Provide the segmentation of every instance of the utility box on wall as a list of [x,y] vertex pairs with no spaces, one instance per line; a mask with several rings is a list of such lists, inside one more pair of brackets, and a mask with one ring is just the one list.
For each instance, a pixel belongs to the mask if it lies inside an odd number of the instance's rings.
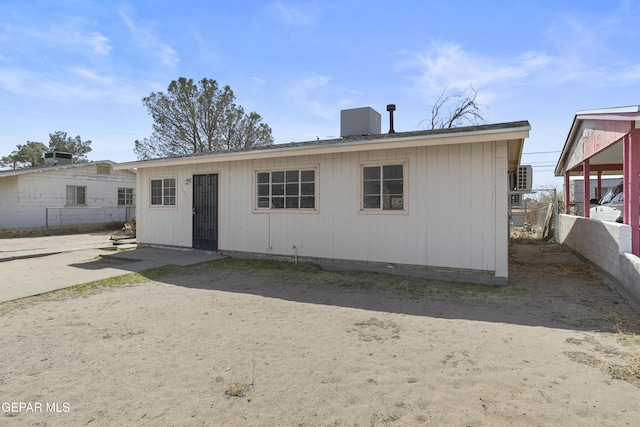
[[353,109],[341,110],[341,137],[368,135],[374,135],[381,134],[381,115],[370,107],[362,107]]
[[522,165],[518,167],[516,181],[517,183],[516,190],[521,191],[531,191],[532,185],[532,165]]

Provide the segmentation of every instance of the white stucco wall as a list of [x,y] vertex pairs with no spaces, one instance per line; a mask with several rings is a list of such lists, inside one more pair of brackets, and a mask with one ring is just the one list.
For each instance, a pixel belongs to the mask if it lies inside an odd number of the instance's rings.
[[0,227],[12,227],[19,221],[17,213],[19,196],[18,187],[18,176],[8,176],[0,180]]
[[[496,277],[508,277],[507,186],[507,142],[486,142],[480,143],[379,150],[336,154],[330,154],[138,169],[138,242],[146,244],[192,247],[192,187],[188,181],[194,174],[219,173],[219,250],[294,256],[294,245],[299,256],[474,270],[495,273]],[[304,167],[317,167],[317,211],[312,213],[281,211],[255,212],[255,170],[272,168],[295,169]],[[407,162],[405,213],[364,213],[360,211],[361,189],[361,164],[368,162],[389,162]],[[150,207],[150,178],[176,177],[177,204],[170,207]]]
[[80,206],[61,209],[52,209],[49,213],[49,226],[61,226],[125,221],[125,208],[117,208],[118,196],[118,188],[135,188],[136,182],[135,173],[127,170],[117,171],[112,169],[110,174],[98,174],[95,163],[80,167],[54,169],[3,177],[0,180],[0,193],[2,197],[0,204],[0,227],[9,229],[45,226],[45,207],[64,207],[66,203],[66,185],[86,186],[86,207],[103,209],[84,209]]

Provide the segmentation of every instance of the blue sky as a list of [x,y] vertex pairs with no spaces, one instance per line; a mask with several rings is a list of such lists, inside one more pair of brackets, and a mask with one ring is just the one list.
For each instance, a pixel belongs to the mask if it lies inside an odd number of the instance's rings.
[[640,104],[640,1],[448,1],[262,1],[150,1],[0,1],[0,154],[6,155],[28,140],[48,143],[50,133],[61,130],[93,141],[90,160],[134,161],[133,141],[150,136],[152,121],[140,99],[155,91],[166,91],[170,81],[182,76],[197,80],[206,77],[232,87],[238,102],[247,111],[257,111],[271,127],[277,144],[339,136],[341,109],[370,106],[383,115],[383,132],[389,129],[385,105],[395,103],[394,127],[397,132],[423,129],[432,105],[445,88],[454,93],[466,90],[470,85],[480,89],[478,101],[487,107],[484,113],[489,123],[528,120],[533,127],[524,152],[522,163],[534,165],[534,187],[560,183],[552,174],[576,110]]

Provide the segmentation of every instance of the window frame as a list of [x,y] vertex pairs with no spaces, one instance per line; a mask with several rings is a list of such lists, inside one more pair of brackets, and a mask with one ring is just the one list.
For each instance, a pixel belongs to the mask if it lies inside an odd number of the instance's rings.
[[[120,206],[131,207],[135,206],[135,189],[131,187],[120,187],[118,188],[117,199],[117,206]],[[124,203],[120,203],[121,201],[120,195],[122,190],[124,192],[123,197],[124,195]],[[127,199],[130,199],[130,203],[127,203]]]
[[[177,208],[177,182],[178,184],[177,176],[173,175],[164,176],[149,177],[149,208],[167,208]],[[156,181],[161,181],[161,203],[154,203],[154,197],[157,199],[158,195],[154,196],[154,191],[153,182]],[[173,187],[165,187],[165,182],[168,180],[173,180]],[[172,188],[173,188],[173,196],[166,194],[166,190]],[[173,197],[173,203],[165,203],[167,197]]]
[[[359,185],[360,187],[358,205],[358,214],[365,214],[401,215],[408,215],[408,159],[396,159],[394,160],[384,160],[361,162],[359,164]],[[382,184],[385,180],[383,171],[385,166],[402,166],[402,209],[384,209],[384,187]],[[365,168],[379,167],[381,172],[380,177],[381,184],[380,186],[380,208],[364,208],[365,188]],[[395,180],[391,178],[387,181]]]
[[[65,202],[65,206],[87,206],[87,186],[71,185],[66,185]],[[84,197],[83,203],[78,203],[78,189],[83,189],[83,199]],[[73,199],[70,203],[69,198],[69,188],[73,188]]]
[[[291,166],[276,166],[268,168],[255,168],[253,171],[253,182],[252,203],[253,213],[319,213],[319,169],[317,165],[305,165],[301,166],[293,165]],[[286,207],[287,199],[287,187],[294,184],[293,180],[287,182],[287,172],[297,172],[298,178],[294,183],[298,185],[297,194],[289,197],[297,197],[298,207]],[[278,198],[283,197],[284,206],[280,208],[273,207],[273,185],[283,185],[284,193],[275,195]],[[304,196],[313,198],[314,208],[300,208],[301,200]],[[313,195],[309,194],[303,194],[302,185],[313,183]],[[314,173],[313,181],[304,181],[301,173],[311,171]],[[283,172],[283,182],[273,182],[273,174]],[[259,207],[260,198],[268,198],[269,207]],[[259,182],[259,174],[269,174],[269,182]],[[268,195],[261,194],[260,186],[268,186],[269,191]]]

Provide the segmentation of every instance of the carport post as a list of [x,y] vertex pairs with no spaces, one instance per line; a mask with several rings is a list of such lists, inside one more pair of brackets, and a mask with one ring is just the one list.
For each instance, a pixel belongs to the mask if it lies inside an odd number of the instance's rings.
[[564,184],[565,192],[564,196],[565,200],[565,214],[569,214],[570,212],[570,178],[569,171],[565,171],[564,178]]
[[640,199],[640,130],[637,123],[635,128],[623,138],[623,148],[624,190],[625,194],[624,203],[624,216],[625,222],[631,226],[631,250],[634,255],[640,256],[640,209],[639,205]]
[[584,217],[589,219],[590,215],[589,207],[590,205],[590,162],[588,158],[583,161],[583,185],[584,191],[583,195],[584,211]]
[[602,170],[598,170],[597,185],[596,197],[598,201],[602,198],[601,190],[602,186]]

